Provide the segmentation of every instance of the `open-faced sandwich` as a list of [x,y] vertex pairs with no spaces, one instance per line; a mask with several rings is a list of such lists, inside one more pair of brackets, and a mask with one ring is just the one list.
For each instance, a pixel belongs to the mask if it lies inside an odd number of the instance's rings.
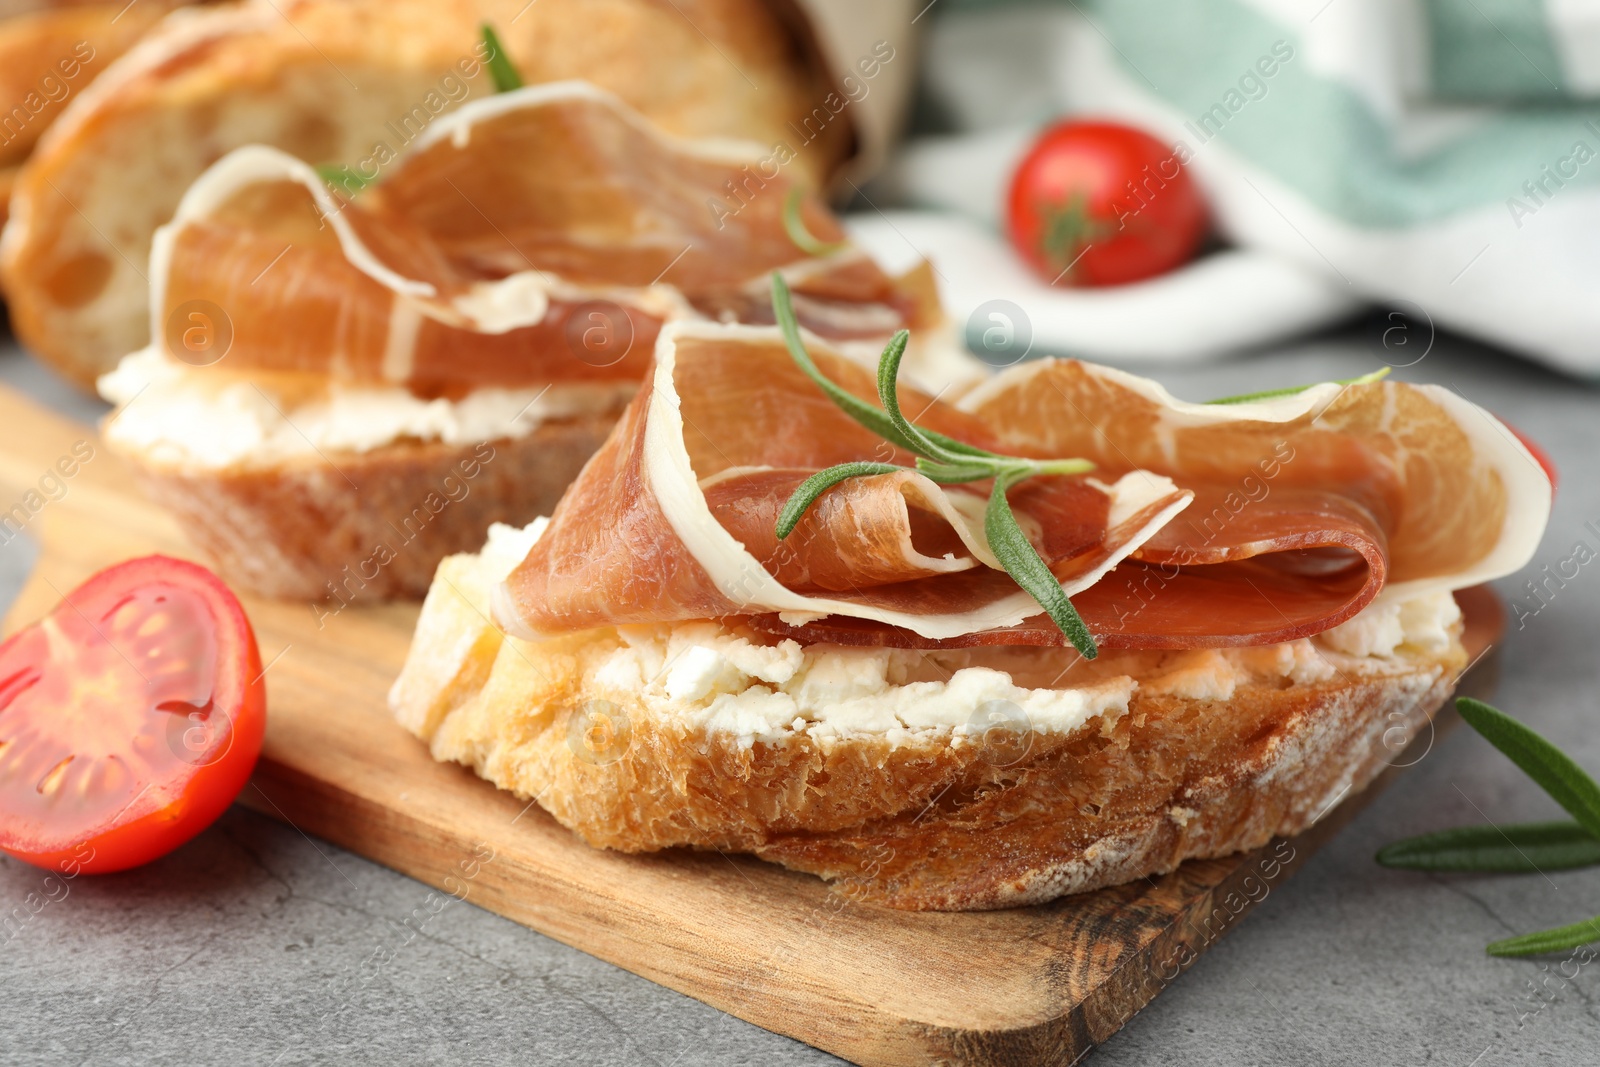
[[[584,82],[561,82],[510,90],[440,117],[399,157],[366,174],[341,168],[329,181],[301,160],[263,145],[234,150],[201,176],[155,239],[149,265],[151,343],[101,380],[102,394],[119,405],[103,431],[108,444],[132,462],[152,496],[172,508],[230,581],[261,594],[342,602],[424,593],[442,556],[477,546],[491,521],[523,523],[550,511],[636,391],[665,322],[771,323],[767,272],[784,272],[806,326],[837,343],[874,350],[902,326],[937,337],[938,306],[925,268],[895,280],[850,242],[801,173],[765,163],[771,150],[753,142],[671,135],[610,93]],[[948,345],[914,353],[928,381],[975,375],[981,367]]]
[[745,851],[830,880],[861,898],[912,909],[980,909],[1029,903],[1132,879],[1299,831],[1394,757],[1380,739],[1433,714],[1466,664],[1454,591],[1517,570],[1532,554],[1547,519],[1552,487],[1536,461],[1494,417],[1442,388],[1363,379],[1208,405],[1180,401],[1146,379],[1073,360],[1044,360],[1013,367],[951,404],[897,384],[898,339],[875,370],[793,324],[781,282],[774,285],[781,328],[674,322],[661,330],[647,384],[547,522],[492,529],[482,552],[446,559],[429,593],[390,706],[438,759],[460,761],[501,787],[534,800],[592,845],[632,852],[682,846]]
[[[113,65],[91,88],[77,85],[19,177],[0,265],[14,327],[28,348],[86,387],[147,340],[145,265],[153,231],[170,219],[184,190],[216,159],[237,146],[267,144],[314,163],[383,166],[463,102],[495,94],[478,30],[485,21],[497,27],[508,58],[529,85],[579,78],[605,88],[670,132],[691,137],[728,136],[793,147],[799,156],[785,170],[819,186],[849,154],[862,116],[892,99],[883,85],[847,114],[813,113],[836,89],[804,17],[782,5],[749,0],[251,0],[178,11]],[[97,4],[118,29],[142,24],[170,1]],[[46,53],[49,63],[70,53],[70,38]]]

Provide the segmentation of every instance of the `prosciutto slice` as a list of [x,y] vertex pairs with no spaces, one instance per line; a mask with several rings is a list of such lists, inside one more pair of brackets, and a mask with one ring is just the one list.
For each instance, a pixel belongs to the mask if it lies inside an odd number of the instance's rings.
[[[912,471],[856,480],[828,493],[787,540],[777,543],[772,524],[794,485],[820,467],[861,458],[911,461],[846,417],[795,366],[775,329],[676,323],[663,332],[654,373],[613,433],[560,503],[545,536],[508,581],[497,608],[502,626],[525,635],[551,635],[599,626],[778,612],[793,620],[839,613],[912,629],[926,639],[952,638],[970,630],[1015,625],[1038,609],[997,565],[982,536],[981,500],[965,487],[942,487]],[[1107,489],[1076,478],[1044,478],[1015,510],[1039,535],[1068,590],[1086,588],[1182,508],[1189,498],[1164,478],[1137,474]],[[902,400],[925,426],[979,443],[990,438],[981,422],[908,388]],[[875,396],[872,376],[864,367],[819,343],[813,353],[828,376],[862,397]],[[1065,509],[1082,516],[1073,528],[1040,520]]]
[[[1074,361],[1043,361],[1007,371],[952,406],[902,387],[902,407],[922,425],[985,447],[1039,458],[1085,456],[1100,466],[1091,476],[1034,478],[1010,494],[1019,522],[1104,647],[1174,648],[1270,643],[1320,632],[1348,619],[1387,588],[1404,595],[1471,584],[1522,566],[1535,547],[1549,504],[1549,484],[1528,453],[1488,415],[1443,390],[1390,383],[1316,386],[1296,395],[1240,405],[1186,405],[1146,380]],[[496,594],[496,621],[510,632],[533,639],[607,625],[740,616],[751,626],[809,641],[935,647],[980,644],[1063,644],[1065,639],[988,553],[980,517],[987,486],[937,486],[913,470],[850,480],[825,493],[786,542],[771,532],[779,508],[799,481],[820,468],[852,460],[911,461],[842,414],[794,365],[775,330],[675,322],[663,330],[645,389],[557,509],[545,533]],[[807,346],[826,375],[860,397],[875,396],[870,372],[813,336]]]
[[820,334],[838,339],[884,338],[903,325],[929,325],[936,306],[924,285],[891,279],[869,258],[846,243],[837,221],[814,195],[801,199],[801,216],[811,235],[840,249],[820,259],[798,249],[781,218],[792,182],[779,168],[758,166],[767,153],[753,143],[669,136],[611,95],[583,82],[538,85],[472,103],[435,121],[402,158],[385,163],[375,184],[351,196],[336,195],[311,167],[275,149],[241,148],[217,163],[187,193],[173,222],[158,232],[152,257],[152,332],[158,343],[202,301],[223,311],[233,334],[227,369],[404,384],[420,395],[457,393],[484,386],[516,387],[568,380],[637,380],[644,374],[662,322],[679,318],[771,322],[766,276],[779,269],[791,279],[802,319]]
[[[1286,641],[1318,633],[1348,619],[1380,593],[1387,571],[1384,533],[1367,510],[1333,492],[1288,489],[1241,512],[1221,536],[1196,532],[1195,520],[1216,513],[1205,505],[1225,506],[1226,493],[1218,486],[1200,485],[1193,504],[1132,553],[1130,559],[1074,598],[1074,605],[1102,648],[1192,648]],[[835,616],[801,627],[787,625],[773,615],[751,620],[758,629],[808,642],[931,647],[914,633]],[[1048,646],[1066,645],[1064,634],[1041,613],[1014,627],[979,632],[937,642],[939,648],[1002,644]]]
[[[1209,559],[1253,556],[1264,532],[1296,539],[1284,548],[1308,551],[1307,530],[1289,527],[1290,512],[1321,508],[1328,531],[1341,524],[1347,531],[1328,543],[1331,548],[1353,548],[1347,527],[1359,516],[1381,534],[1387,564],[1384,595],[1396,600],[1478,584],[1514,572],[1531,559],[1549,516],[1552,490],[1543,470],[1510,430],[1493,415],[1443,387],[1389,381],[1355,385],[1319,384],[1292,395],[1239,404],[1198,404],[1178,400],[1153,380],[1080,361],[1042,360],[1012,368],[964,396],[959,404],[1010,447],[1089,458],[1112,470],[1146,467],[1202,492],[1202,498],[1147,549],[1151,559],[1188,551]],[[1296,557],[1304,574],[1349,558],[1346,552]]]

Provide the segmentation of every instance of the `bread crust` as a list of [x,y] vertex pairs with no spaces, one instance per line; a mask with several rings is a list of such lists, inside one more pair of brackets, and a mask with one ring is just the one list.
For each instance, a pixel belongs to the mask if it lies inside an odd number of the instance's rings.
[[147,457],[125,451],[147,496],[169,509],[226,581],[242,590],[267,597],[324,601],[335,605],[424,595],[443,556],[480,547],[486,526],[494,522],[523,524],[549,512],[613,426],[613,413],[547,421],[523,436],[466,445],[404,440],[362,453],[309,454],[282,462],[207,469],[153,462]]
[[593,655],[582,636],[532,645],[506,639],[495,652],[464,656],[451,683],[425,693],[403,674],[391,699],[402,722],[429,742],[434,757],[464,763],[495,784],[539,803],[591,845],[632,852],[679,846],[747,852],[822,877],[855,898],[907,909],[976,910],[1031,904],[1169,871],[1185,860],[1246,850],[1305,829],[1349,792],[1361,789],[1399,753],[1385,742],[1413,735],[1443,703],[1466,659],[1458,640],[1438,655],[1406,652],[1313,684],[1263,677],[1239,686],[1228,700],[1192,699],[1140,688],[1119,716],[1092,719],[1074,732],[1009,735],[998,748],[939,733],[821,737],[798,731],[779,742],[748,742],[667,719],[624,693],[586,688]]

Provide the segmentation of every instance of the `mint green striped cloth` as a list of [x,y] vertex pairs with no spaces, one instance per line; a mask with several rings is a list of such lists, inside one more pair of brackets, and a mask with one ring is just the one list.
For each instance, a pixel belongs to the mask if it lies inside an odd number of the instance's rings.
[[1585,375],[1600,374],[1600,8],[1586,0],[1194,0],[1091,0],[1023,3],[1000,0],[942,0],[930,12],[924,82],[936,105],[959,129],[943,147],[974,141],[965,204],[948,176],[901,177],[910,202],[994,218],[994,199],[1016,157],[994,151],[994,130],[1033,128],[1060,114],[1108,115],[1143,127],[1172,143],[1207,191],[1221,230],[1236,243],[1322,273],[1331,285],[1372,302],[1413,302],[1436,323],[1480,336]]

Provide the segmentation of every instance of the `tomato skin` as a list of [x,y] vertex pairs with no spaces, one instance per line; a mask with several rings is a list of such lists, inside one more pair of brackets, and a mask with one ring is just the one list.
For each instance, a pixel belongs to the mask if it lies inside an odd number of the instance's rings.
[[1141,131],[1110,122],[1070,121],[1051,126],[1038,139],[1015,171],[1008,196],[1008,231],[1015,249],[1051,284],[1090,286],[1125,284],[1164,274],[1192,258],[1209,229],[1207,211],[1200,191],[1171,148]]
[[[103,570],[78,587],[44,619],[0,643],[0,664],[9,672],[20,661],[34,663],[41,645],[40,633],[58,616],[90,618],[98,607],[111,603],[113,612],[134,593],[151,591],[204,608],[198,620],[212,628],[207,635],[217,649],[205,690],[214,698],[199,729],[206,747],[188,756],[173,746],[174,730],[165,733],[170,753],[164,777],[132,781],[143,788],[117,814],[74,826],[69,815],[52,823],[35,813],[0,807],[0,850],[34,865],[72,875],[111,872],[142,865],[180,846],[212,823],[228,807],[249,779],[264,738],[266,711],[265,683],[256,638],[240,603],[218,577],[196,564],[159,555],[126,561]],[[45,715],[19,722],[5,718],[17,694],[8,692],[0,720],[9,730],[36,728],[36,734],[60,729]],[[101,748],[115,744],[114,725],[92,737]],[[51,667],[66,669],[47,657],[39,672],[49,680]],[[124,696],[134,706],[146,695],[134,692]],[[47,646],[55,656],[63,638]],[[77,709],[65,709],[60,718],[69,719]],[[186,720],[176,716],[176,730],[181,731]],[[161,707],[158,722],[172,711]],[[175,735],[187,743],[188,732]]]
[[1558,486],[1558,473],[1553,461],[1545,449],[1515,427],[1501,420],[1506,427],[1528,451],[1542,468],[1550,483],[1553,496]]

